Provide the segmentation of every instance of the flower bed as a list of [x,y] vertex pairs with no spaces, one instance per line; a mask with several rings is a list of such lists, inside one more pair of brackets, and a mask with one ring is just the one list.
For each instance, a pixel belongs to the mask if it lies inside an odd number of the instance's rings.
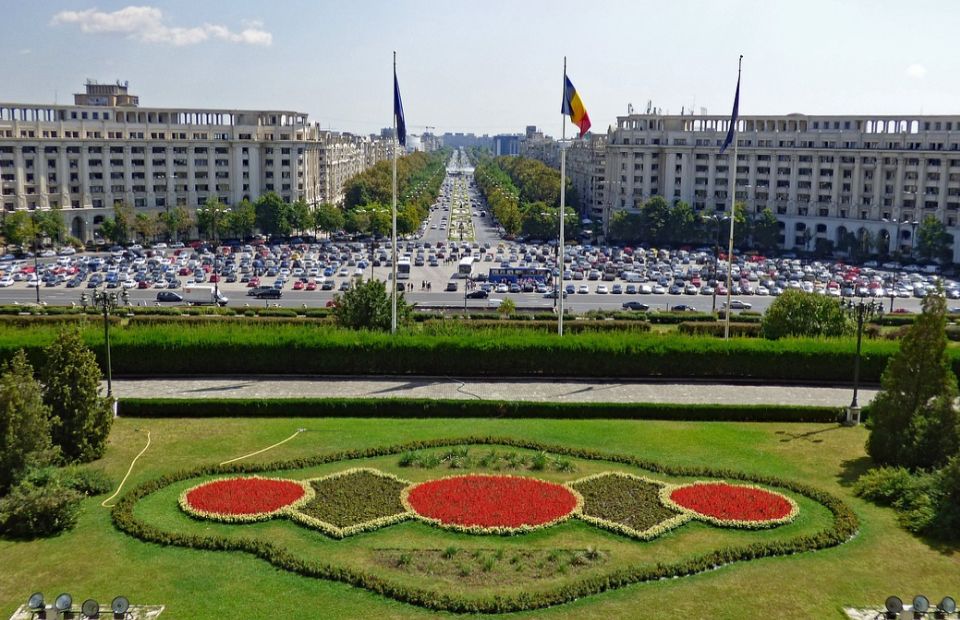
[[248,522],[265,520],[287,512],[313,498],[313,490],[307,485],[298,481],[284,479],[255,477],[224,478],[206,482],[187,489],[181,494],[179,503],[182,509],[192,516],[226,522]]
[[796,503],[787,496],[752,485],[734,485],[724,482],[696,482],[688,485],[667,485],[661,491],[660,497],[665,505],[679,511],[688,513],[695,518],[724,527],[759,528],[771,527],[790,522],[796,517],[799,509]]
[[469,533],[488,534],[517,534],[553,525],[566,519],[580,509],[582,498],[576,491],[562,485],[529,478],[501,475],[467,475],[443,478],[414,485],[405,490],[402,496],[403,505],[419,519],[438,526]]
[[314,492],[314,498],[289,514],[292,519],[307,526],[318,529],[335,538],[343,538],[350,535],[383,527],[409,518],[410,514],[400,501],[401,492],[411,483],[388,474],[371,468],[352,468],[321,478],[308,481]]
[[693,515],[688,511],[678,511],[666,506],[661,502],[660,493],[664,483],[621,472],[604,472],[572,482],[570,486],[583,496],[583,504],[579,518],[596,526],[640,540],[649,540],[690,520]]

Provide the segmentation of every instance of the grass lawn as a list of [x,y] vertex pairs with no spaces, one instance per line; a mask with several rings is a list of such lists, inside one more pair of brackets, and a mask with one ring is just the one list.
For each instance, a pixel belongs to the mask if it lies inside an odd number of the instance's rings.
[[[852,497],[849,482],[867,466],[863,448],[867,431],[820,424],[687,423],[650,421],[276,419],[120,420],[114,428],[106,458],[96,464],[118,482],[151,431],[152,444],[135,469],[127,488],[165,473],[229,459],[277,443],[302,426],[307,432],[256,459],[269,461],[432,438],[493,435],[634,455],[668,464],[725,468],[801,481],[838,495],[853,507],[862,522],[859,536],[842,546],[813,553],[741,563],[691,577],[632,586],[522,616],[567,618],[654,615],[670,617],[730,617],[756,615],[840,617],[841,607],[878,605],[892,593],[907,598],[922,592],[935,601],[948,594],[957,597],[960,549],[929,544],[898,529],[893,513]],[[337,583],[301,577],[241,553],[202,551],[146,544],[115,530],[100,497],[86,501],[78,529],[53,539],[30,542],[0,541],[0,617],[5,617],[37,589],[50,599],[65,590],[77,600],[93,597],[104,603],[121,593],[135,603],[165,604],[170,618],[282,617],[310,611],[312,617],[363,618],[402,618],[441,615]],[[466,578],[448,571],[434,578],[390,566],[399,549],[443,549],[452,543],[465,551],[493,554],[496,548],[531,550],[566,549],[595,544],[608,552],[606,562],[659,560],[752,536],[776,536],[786,531],[738,532],[689,523],[661,540],[635,542],[576,521],[514,538],[455,535],[413,521],[334,542],[315,532],[284,521],[232,526],[190,520],[169,504],[183,485],[173,485],[138,503],[137,517],[172,530],[269,536],[305,554],[328,554],[419,585],[439,581],[452,590],[467,591],[485,587],[474,572]],[[411,480],[423,480],[457,472],[399,467],[396,456],[327,465],[288,474],[292,477],[314,476],[356,465],[371,465]],[[819,528],[829,519],[815,505],[801,505],[803,517],[784,528]],[[578,460],[575,475],[546,471],[540,477],[562,480],[616,467]],[[201,599],[214,602],[209,612],[194,603]]]

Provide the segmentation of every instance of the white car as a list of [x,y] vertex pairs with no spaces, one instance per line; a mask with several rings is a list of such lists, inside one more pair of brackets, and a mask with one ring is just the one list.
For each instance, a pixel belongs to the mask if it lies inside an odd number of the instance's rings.
[[12,277],[8,276],[3,276],[5,277],[0,278],[0,287],[8,287],[13,285],[15,281]]
[[606,294],[609,292],[607,286],[602,284],[597,286],[596,291],[597,294]]

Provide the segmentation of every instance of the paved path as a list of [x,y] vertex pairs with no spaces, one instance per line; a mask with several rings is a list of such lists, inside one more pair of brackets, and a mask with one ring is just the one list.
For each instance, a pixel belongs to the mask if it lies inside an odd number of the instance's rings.
[[[570,402],[653,402],[743,404],[783,404],[844,406],[849,404],[853,392],[848,387],[823,387],[727,384],[702,382],[644,382],[576,380],[516,379],[493,380],[420,377],[410,378],[378,377],[283,377],[241,376],[197,379],[119,379],[114,381],[114,392],[119,397],[232,398],[339,397],[471,399]],[[860,389],[860,405],[867,405],[877,393],[875,389]]]

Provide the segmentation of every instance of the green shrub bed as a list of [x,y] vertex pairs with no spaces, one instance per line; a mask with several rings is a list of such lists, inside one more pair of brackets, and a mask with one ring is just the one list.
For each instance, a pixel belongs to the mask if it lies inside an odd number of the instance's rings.
[[843,408],[820,406],[685,404],[662,403],[574,403],[448,399],[319,398],[289,399],[145,399],[125,398],[120,400],[118,411],[122,417],[151,418],[286,417],[431,418],[543,418],[566,419],[651,419],[697,421],[780,422],[807,422],[828,423],[838,421],[843,414]]
[[[638,583],[697,574],[731,563],[812,551],[840,545],[858,533],[859,523],[854,511],[837,497],[808,485],[771,476],[753,476],[742,472],[704,467],[670,466],[630,456],[508,438],[486,436],[444,439],[341,452],[287,461],[262,464],[249,463],[202,467],[169,474],[141,484],[122,496],[112,511],[112,519],[118,529],[144,542],[198,549],[245,552],[299,575],[342,582],[403,602],[433,610],[461,613],[503,613],[537,609],[574,601],[584,597]],[[833,523],[817,532],[782,540],[770,540],[730,546],[688,557],[675,562],[623,568],[612,572],[582,577],[556,588],[503,594],[473,595],[450,591],[439,592],[395,582],[374,573],[330,564],[322,559],[307,560],[296,557],[268,540],[230,537],[212,534],[201,535],[165,531],[143,521],[135,515],[135,506],[139,500],[174,483],[203,475],[249,473],[306,468],[339,461],[387,456],[427,448],[477,444],[496,445],[551,452],[577,458],[618,463],[672,476],[706,477],[749,482],[788,490],[819,503],[831,513]]]
[[[686,322],[678,324],[678,333],[688,335],[693,335],[719,337],[724,337],[726,330],[725,323],[722,321],[714,322]],[[746,337],[755,338],[760,336],[761,330],[761,325],[756,322],[751,323],[731,322],[729,328],[729,335],[732,337]]]

